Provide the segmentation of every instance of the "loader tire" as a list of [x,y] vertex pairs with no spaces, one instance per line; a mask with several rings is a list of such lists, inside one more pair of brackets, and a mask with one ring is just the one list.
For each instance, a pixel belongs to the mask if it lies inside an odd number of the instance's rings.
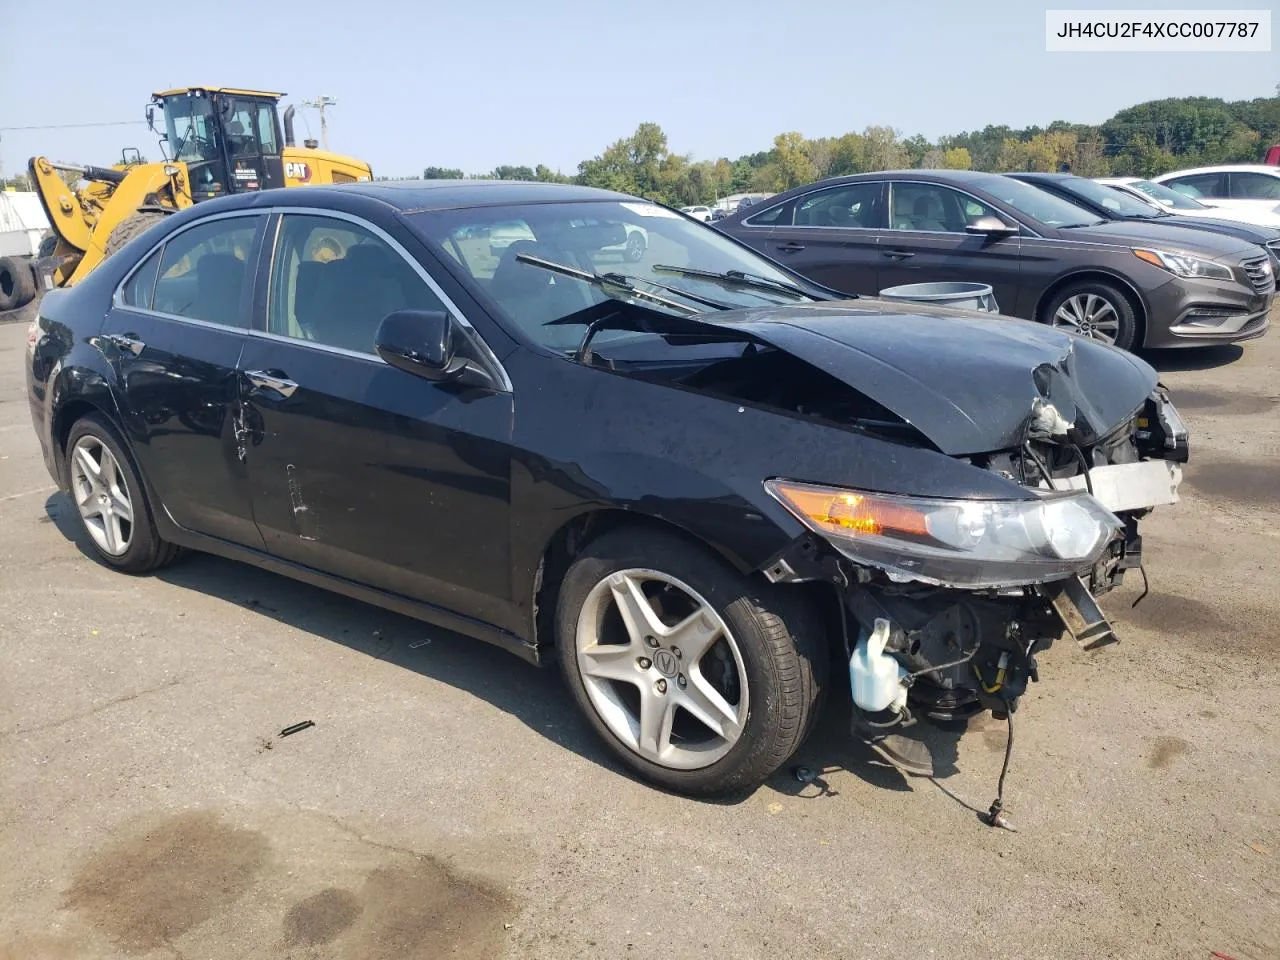
[[12,310],[24,306],[34,298],[36,291],[35,279],[30,262],[27,258],[11,257],[0,257],[0,311]]
[[152,226],[164,219],[166,215],[153,211],[138,211],[119,223],[110,233],[105,248],[104,259],[109,257],[136,237],[140,235]]

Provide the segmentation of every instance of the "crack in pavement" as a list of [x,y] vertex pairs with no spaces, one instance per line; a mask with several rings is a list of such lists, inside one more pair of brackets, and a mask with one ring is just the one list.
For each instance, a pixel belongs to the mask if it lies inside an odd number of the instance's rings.
[[30,733],[50,730],[94,715],[110,708],[183,683],[189,678],[184,676],[172,679],[148,688],[114,698],[83,711],[61,719],[33,725],[28,727],[17,727],[4,731],[0,731],[0,739]]

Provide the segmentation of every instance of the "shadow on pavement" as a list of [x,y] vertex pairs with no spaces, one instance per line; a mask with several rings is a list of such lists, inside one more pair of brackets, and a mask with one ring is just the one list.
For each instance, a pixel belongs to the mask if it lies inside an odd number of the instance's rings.
[[1244,352],[1244,347],[1237,345],[1223,345],[1195,348],[1163,349],[1144,350],[1140,355],[1157,370],[1161,372],[1196,371],[1209,370],[1230,364],[1240,359]]
[[[241,606],[267,617],[465,691],[514,716],[540,735],[618,775],[631,776],[607,751],[581,717],[555,665],[537,668],[494,646],[383,609],[244,564],[194,552],[153,575],[160,580]],[[767,785],[781,793],[804,797],[839,794],[826,787],[822,774],[845,769],[881,790],[910,791],[909,779],[849,734],[850,696],[837,671],[832,673],[832,693],[813,733],[789,763],[770,778]],[[945,729],[919,723],[911,731],[927,740],[934,757],[936,777],[945,778],[956,773],[957,743],[965,728]],[[72,500],[64,493],[53,493],[45,503],[46,514],[62,535],[92,561],[98,563],[81,529]],[[737,805],[753,795],[754,791],[704,801],[721,805]],[[814,770],[818,779],[803,784],[792,774],[798,765]]]

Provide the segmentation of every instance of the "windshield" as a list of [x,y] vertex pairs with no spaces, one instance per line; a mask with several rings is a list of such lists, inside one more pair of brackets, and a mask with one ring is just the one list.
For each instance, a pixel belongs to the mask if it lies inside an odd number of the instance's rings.
[[1195,210],[1205,210],[1206,206],[1191,197],[1160,184],[1151,181],[1139,180],[1131,182],[1126,185],[1141,192],[1167,207],[1172,209]]
[[1085,178],[1076,178],[1060,180],[1061,188],[1109,211],[1112,215],[1124,218],[1137,218],[1144,219],[1168,216],[1166,212],[1153,204],[1126,193]]
[[1007,177],[992,177],[983,181],[981,186],[995,198],[1007,204],[1029,218],[1050,227],[1065,228],[1095,225],[1105,222],[1094,213],[1029,184]]
[[[764,284],[753,285],[722,276],[732,271],[792,287],[803,282],[712,229],[655,204],[638,200],[546,203],[472,208],[416,213],[407,218],[414,228],[461,266],[478,288],[496,305],[507,322],[538,343],[562,353],[576,350],[585,335],[589,320],[560,322],[608,299],[630,299],[619,287],[552,271],[518,259],[523,254],[589,274],[618,274],[636,287],[677,301],[681,311],[646,301],[644,306],[667,313],[714,311],[709,302],[733,308],[797,302],[808,297]],[[595,345],[648,335],[604,329],[591,339]],[[677,268],[706,272],[708,276],[691,276]]]
[[218,159],[219,150],[212,102],[207,98],[179,94],[163,97],[163,107],[167,137],[174,160],[194,162]]

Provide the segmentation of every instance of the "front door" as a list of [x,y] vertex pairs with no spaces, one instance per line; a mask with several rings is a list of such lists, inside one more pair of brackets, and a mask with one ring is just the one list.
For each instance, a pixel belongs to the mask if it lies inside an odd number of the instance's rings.
[[758,248],[766,255],[818,283],[849,294],[874,295],[877,291],[877,246],[881,239],[883,183],[866,181],[847,184],[818,191],[793,200],[785,223],[775,225],[769,234],[767,248]]
[[189,530],[260,548],[244,467],[237,455],[238,364],[247,333],[255,249],[268,218],[263,215],[240,215],[203,220],[172,236],[131,274],[104,323],[98,344],[116,371],[122,400],[121,420],[142,470],[159,502],[152,506],[166,511],[177,524]]
[[447,310],[436,289],[387,235],[349,220],[306,214],[284,214],[280,219],[265,304],[265,332],[249,337],[241,362],[243,396],[251,434],[247,458],[255,516],[269,552],[296,563],[494,623],[507,619],[500,597],[510,596],[509,537],[512,398],[509,393],[460,392],[387,365],[374,353],[374,334],[383,317],[397,309]]
[[893,181],[890,185],[890,228],[883,234],[879,247],[878,285],[880,289],[909,284],[956,281],[990,284],[1002,313],[1017,315],[1021,249],[1017,235],[1003,237],[965,233],[967,224],[984,215],[1007,221],[998,211],[968,194],[937,183]]

